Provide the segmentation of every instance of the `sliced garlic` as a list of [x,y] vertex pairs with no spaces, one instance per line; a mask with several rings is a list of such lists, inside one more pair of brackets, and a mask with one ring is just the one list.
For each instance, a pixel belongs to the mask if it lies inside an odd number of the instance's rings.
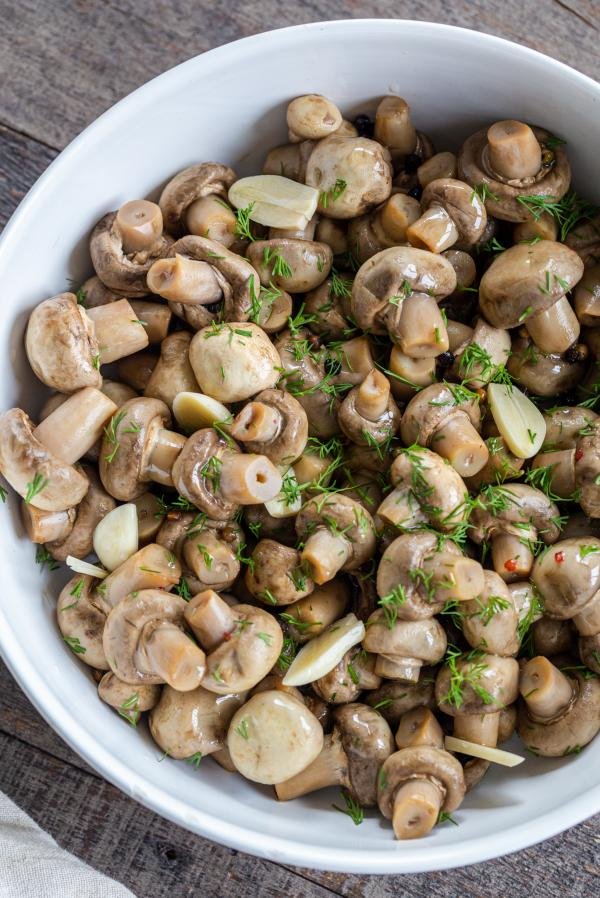
[[100,567],[82,560],[68,554],[65,564],[76,573],[90,576],[99,579],[103,579],[107,576],[109,572]]
[[173,402],[173,413],[179,425],[188,432],[193,432],[204,427],[211,426],[216,422],[223,424],[232,420],[232,416],[228,408],[220,402],[210,396],[200,393],[184,391],[176,395]]
[[294,516],[300,511],[302,504],[302,497],[294,469],[291,467],[286,468],[284,467],[279,469],[282,476],[282,491],[273,499],[264,503],[267,511],[273,518],[284,518]]
[[499,749],[481,745],[451,736],[445,736],[445,749],[457,752],[479,758],[508,767],[518,766],[526,759],[519,755]]
[[365,625],[351,613],[334,623],[304,646],[299,652],[282,681],[285,686],[300,686],[313,682],[329,673],[340,661],[345,653],[355,645],[361,642],[365,635]]
[[511,452],[519,458],[530,458],[537,454],[545,440],[546,430],[546,425],[542,414],[527,396],[515,386],[510,387],[503,384],[492,383],[487,386],[487,399],[496,425]]
[[246,208],[253,203],[249,216],[251,220],[266,226],[281,228],[305,228],[311,218],[315,214],[319,198],[319,192],[313,188],[279,175],[258,175],[240,179],[231,186],[228,196],[230,203],[238,209]]
[[99,522],[94,531],[93,538],[93,546],[96,554],[101,562],[109,571],[113,571],[123,563],[138,550],[138,523],[137,508],[135,504],[129,503],[117,507],[110,512]]

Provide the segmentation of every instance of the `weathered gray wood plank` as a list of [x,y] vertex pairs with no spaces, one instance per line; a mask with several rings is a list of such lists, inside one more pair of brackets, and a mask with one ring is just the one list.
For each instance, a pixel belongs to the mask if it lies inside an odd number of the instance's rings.
[[27,191],[57,154],[57,152],[9,129],[0,125],[0,231]]
[[596,0],[528,0],[457,0],[450,4],[442,0],[348,2],[344,0],[309,0],[300,4],[286,4],[265,0],[218,4],[210,0],[174,0],[168,4],[155,0],[110,0],[103,2],[19,0],[0,0],[0,83],[6,86],[0,95],[0,121],[60,149],[86,125],[118,99],[163,70],[205,50],[243,36],[278,27],[312,21],[352,17],[405,18],[443,22],[497,34],[547,53],[593,76],[598,77],[598,12]]

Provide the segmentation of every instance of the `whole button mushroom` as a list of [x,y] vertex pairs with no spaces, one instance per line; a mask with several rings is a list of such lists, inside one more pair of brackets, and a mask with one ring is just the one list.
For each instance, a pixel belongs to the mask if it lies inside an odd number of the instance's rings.
[[510,582],[528,577],[534,564],[534,551],[536,543],[540,538],[547,545],[555,543],[561,533],[557,523],[559,515],[557,506],[542,491],[528,485],[512,483],[496,487],[490,486],[480,494],[471,517],[472,528],[469,535],[478,544],[489,540],[491,544],[491,556],[494,569],[504,581]]
[[550,551],[536,559],[531,575],[531,579],[543,598],[545,613],[553,618],[561,620],[573,619],[580,633],[584,635],[593,635],[600,631],[600,603],[598,593],[600,586],[600,538],[590,537],[572,537],[556,542]]
[[378,781],[378,805],[383,816],[392,822],[395,837],[400,840],[420,838],[428,834],[437,823],[440,812],[450,813],[459,807],[464,797],[465,789],[463,770],[458,760],[444,750],[431,746],[416,746],[402,749],[391,755],[383,764]]
[[580,223],[570,231],[566,238],[566,244],[577,252],[587,269],[588,268],[597,265],[600,261],[600,239],[599,235],[600,221],[600,215],[594,215],[589,213],[583,215]]
[[452,349],[455,360],[452,370],[459,380],[466,384],[470,389],[478,389],[482,388],[501,373],[511,353],[511,338],[507,329],[491,327],[483,318],[478,318],[474,328],[467,340],[463,341]]
[[327,244],[309,240],[288,238],[277,238],[252,242],[247,251],[248,258],[258,273],[262,284],[266,287],[271,284],[290,293],[306,292],[315,289],[325,281],[331,269],[333,258],[332,250]]
[[341,404],[338,415],[338,421],[341,429],[347,437],[357,444],[373,445],[373,443],[384,444],[394,436],[400,425],[400,412],[391,395],[390,384],[386,376],[377,369],[373,369],[362,382],[348,393]]
[[489,459],[488,449],[478,432],[481,416],[478,395],[461,386],[447,383],[435,383],[423,389],[412,398],[405,409],[401,424],[401,436],[404,443],[410,446],[415,443],[428,447],[435,447],[435,452],[447,460],[462,477],[472,476],[482,469]]
[[168,486],[174,485],[171,474],[174,463],[186,443],[185,437],[168,429],[171,419],[167,405],[159,399],[140,397],[125,402],[106,426],[100,455],[99,470],[101,480],[108,493],[121,501],[128,502],[146,491],[147,483],[151,481]]
[[[85,464],[82,468],[89,482],[89,487],[81,502],[74,510],[74,517],[73,524],[68,533],[61,537],[48,537],[44,540],[46,548],[55,559],[64,562],[69,555],[82,559],[92,552],[94,530],[103,518],[117,506],[115,500],[105,492],[101,485],[95,469]],[[30,509],[30,505],[24,504],[24,508]]]
[[330,494],[324,493],[317,496],[307,502],[302,508],[296,519],[296,529],[298,536],[304,543],[301,553],[301,559],[308,565],[313,581],[320,585],[332,579],[341,570],[354,570],[374,555],[376,543],[374,525],[370,514],[357,502],[342,494]]
[[308,139],[317,140],[327,137],[338,130],[342,124],[342,116],[339,110],[333,102],[327,98],[316,94],[298,96],[288,104],[286,115],[290,141],[297,142]]
[[[556,655],[566,655],[573,654],[576,642],[576,630],[571,620],[557,620],[542,614],[533,624],[531,630],[533,641],[533,647],[536,655],[542,655],[549,657]],[[589,662],[585,661],[582,655],[582,661],[590,666]]]
[[377,803],[377,783],[379,771],[385,760],[391,755],[394,748],[393,736],[389,726],[379,714],[366,704],[350,703],[334,710],[334,732],[325,736],[322,750],[316,759],[299,773],[287,780],[275,785],[278,800],[290,800],[330,786],[339,785],[362,807],[374,807]]
[[304,184],[307,164],[316,142],[312,140],[304,140],[298,143],[290,143],[273,148],[267,155],[262,170],[263,174],[282,176]]
[[125,204],[116,212],[111,212],[102,217],[93,229],[90,239],[89,251],[96,274],[107,288],[115,292],[130,297],[147,295],[146,275],[154,260],[169,254],[172,239],[162,234],[163,224],[161,209],[156,204],[143,200],[135,200]]
[[579,653],[582,663],[595,673],[600,675],[600,630],[593,635],[585,636],[580,637],[578,645]]
[[[318,635],[336,621],[345,615],[349,601],[349,588],[344,579],[334,579],[321,586],[316,587],[305,597],[295,602],[287,611],[280,614],[281,620],[285,622],[286,630],[297,643],[303,644]],[[306,589],[314,586],[302,572],[302,579],[298,579],[298,585]],[[365,660],[361,654],[359,661],[358,679],[361,680],[362,662]],[[376,684],[361,687],[364,688],[376,688]]]
[[317,142],[306,164],[305,184],[320,191],[319,212],[324,216],[336,219],[349,219],[366,212],[369,208],[385,201],[390,195],[392,187],[392,174],[389,151],[378,142],[362,137],[343,137],[335,134]]
[[564,147],[551,141],[552,135],[547,131],[512,119],[493,123],[489,128],[478,131],[465,141],[458,155],[458,176],[474,188],[481,188],[488,214],[499,219],[514,222],[522,222],[530,218],[529,208],[525,201],[529,198],[550,197],[556,202],[566,194],[570,186],[571,170]]
[[218,521],[230,520],[236,513],[240,505],[262,504],[274,498],[281,491],[282,479],[277,469],[264,455],[243,454],[232,440],[223,438],[212,429],[205,428],[195,432],[186,442],[172,469],[173,482],[179,493],[212,519]]
[[575,289],[573,296],[574,306],[577,317],[581,325],[593,327],[598,326],[600,315],[600,263],[585,269],[583,277]]
[[316,717],[297,699],[279,690],[261,692],[253,696],[235,714],[231,721],[228,733],[227,743],[231,758],[238,772],[251,781],[266,784],[277,784],[291,778],[310,765],[322,750],[324,738],[321,726]]
[[591,424],[582,425],[573,454],[573,473],[574,489],[577,490],[578,501],[584,513],[593,518],[600,518],[600,428],[597,423]]
[[226,745],[227,731],[232,717],[245,700],[245,694],[230,693],[223,695],[217,695],[200,686],[188,692],[181,692],[165,686],[159,701],[154,706],[149,717],[149,727],[152,737],[159,747],[174,759],[202,758],[222,750]]
[[200,686],[205,670],[205,654],[189,637],[184,628],[184,612],[187,605],[183,599],[156,589],[145,589],[129,595],[115,605],[107,616],[103,637],[104,651],[112,672],[122,681],[133,685],[166,683],[178,691],[190,691]]
[[486,319],[496,328],[512,328],[524,324],[537,347],[544,353],[562,353],[577,341],[580,330],[579,321],[565,296],[583,276],[583,264],[575,252],[563,244],[552,241],[543,240],[533,245],[527,244],[516,245],[498,255],[483,275],[479,289],[480,308]]
[[484,570],[485,584],[480,596],[462,604],[460,609],[462,632],[471,647],[502,656],[515,656],[519,648],[519,638],[518,633],[519,617],[513,596],[502,578],[493,571]]
[[372,613],[366,624],[367,631],[363,644],[366,650],[376,655],[375,674],[390,679],[417,682],[423,665],[439,663],[444,656],[447,646],[446,634],[441,624],[433,617],[417,620],[391,620],[385,608],[380,608]]
[[[156,535],[156,543],[166,549],[168,553],[172,553],[177,559],[181,568],[181,576],[187,585],[191,597],[209,586],[200,582],[192,571],[187,565],[183,555],[183,550],[187,540],[196,537],[198,531],[196,529],[197,515],[192,512],[186,513],[170,512],[165,516],[159,519],[159,529]],[[193,557],[194,561],[199,561],[195,551]],[[199,523],[203,526],[203,518]],[[203,568],[207,567],[204,562]]]
[[110,669],[103,646],[103,635],[106,619],[106,612],[96,604],[93,593],[95,581],[88,575],[76,575],[69,580],[60,593],[56,609],[58,625],[64,641],[82,662],[98,670],[104,671]]
[[202,684],[205,689],[220,694],[246,691],[256,685],[271,669],[277,660],[283,646],[283,636],[280,626],[273,616],[259,608],[244,604],[228,605],[214,590],[207,590],[192,598],[185,610],[185,618],[200,643],[207,652],[206,671]]
[[289,547],[271,539],[260,539],[252,553],[252,563],[247,568],[245,576],[245,585],[254,598],[269,606],[290,605],[310,594],[314,588],[314,583],[301,564],[300,553],[294,548]]
[[302,455],[308,438],[308,421],[306,413],[298,401],[290,394],[281,390],[269,389],[261,392],[238,413],[229,429],[230,435],[236,440],[243,443],[247,451],[264,455],[277,465],[290,464]]
[[528,661],[521,670],[519,688],[522,698],[519,706],[518,733],[529,749],[545,757],[557,757],[577,752],[594,738],[600,729],[600,679],[595,676],[585,676],[583,672],[572,667],[564,673],[545,657],[538,656]]
[[351,313],[359,328],[377,334],[388,334],[393,343],[398,343],[403,353],[412,358],[433,357],[448,350],[448,341],[446,328],[437,302],[452,293],[456,286],[456,276],[453,266],[443,256],[409,246],[398,246],[381,251],[366,261],[357,272],[352,288]]
[[423,214],[408,226],[405,236],[411,245],[437,253],[443,252],[458,242],[463,246],[475,245],[483,233],[487,223],[487,216],[484,204],[476,192],[467,183],[451,178],[440,178],[427,184],[421,198]]
[[[233,227],[225,213],[227,192],[232,183],[236,180],[236,173],[228,166],[218,163],[206,162],[190,166],[177,173],[164,187],[159,202],[166,231],[176,237],[189,233],[207,237],[206,228],[208,223],[211,239],[228,246],[234,240]],[[217,232],[215,235],[215,200],[221,201],[221,218],[217,220]]]
[[182,535],[177,546],[185,567],[192,572],[194,580],[194,591],[200,591],[209,588],[216,590],[222,590],[232,586],[240,572],[240,554],[243,544],[243,533],[236,523],[208,521],[198,524],[194,519],[189,530]]
[[407,242],[407,230],[421,215],[421,204],[414,197],[401,193],[395,193],[379,207],[364,215],[350,220],[348,227],[348,240],[355,256],[361,264],[380,251]]
[[569,361],[565,356],[554,353],[546,354],[541,352],[531,340],[521,338],[513,339],[511,354],[508,360],[507,367],[510,374],[525,388],[534,396],[549,397],[555,397],[572,389],[581,384],[585,371],[584,361]]
[[189,352],[190,362],[197,380],[203,392],[224,403],[241,401],[249,398],[263,390],[273,388],[280,376],[281,360],[276,348],[263,330],[256,325],[246,322],[217,323],[203,328],[193,337]]
[[125,597],[141,590],[152,590],[169,589],[179,582],[181,574],[180,564],[172,552],[157,544],[151,542],[133,554],[125,561],[109,573],[95,588],[94,601],[107,613]]
[[129,684],[123,683],[111,671],[107,671],[98,684],[98,692],[99,698],[118,712],[120,716],[136,728],[142,713],[155,707],[161,696],[161,687],[157,685],[138,685],[134,688]]

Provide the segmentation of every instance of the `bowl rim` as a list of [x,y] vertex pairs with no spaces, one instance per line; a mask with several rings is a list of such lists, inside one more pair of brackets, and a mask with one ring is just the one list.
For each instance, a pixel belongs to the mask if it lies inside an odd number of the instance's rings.
[[[69,709],[63,706],[12,634],[9,622],[0,603],[0,653],[12,675],[39,713],[70,747],[105,779],[152,811],[201,836],[223,845],[269,860],[308,868],[349,873],[378,874],[416,873],[455,868],[488,860],[523,849],[555,835],[600,811],[600,784],[566,802],[558,814],[555,809],[531,821],[512,827],[501,834],[490,834],[465,842],[457,852],[456,845],[436,845],[426,841],[405,845],[396,842],[397,852],[391,849],[358,851],[354,848],[330,848],[270,835],[258,839],[255,831],[244,826],[231,824],[188,805],[130,768],[115,755],[100,746]],[[283,36],[327,30],[342,37],[349,31],[373,26],[417,34],[426,32],[441,37],[460,34],[464,40],[493,48],[510,48],[514,54],[537,61],[557,69],[570,81],[596,93],[600,102],[600,85],[590,77],[551,57],[525,46],[494,35],[455,26],[425,21],[382,18],[360,18],[311,22],[263,32],[221,45],[182,62],[146,82],[101,114],[61,151],[29,190],[11,217],[0,237],[0,269],[13,244],[20,239],[30,208],[44,191],[57,171],[72,163],[91,141],[95,141],[108,119],[114,126],[121,117],[129,117],[155,88],[157,80],[164,87],[185,79],[187,71],[218,58],[222,62],[235,55],[241,46],[278,41]]]

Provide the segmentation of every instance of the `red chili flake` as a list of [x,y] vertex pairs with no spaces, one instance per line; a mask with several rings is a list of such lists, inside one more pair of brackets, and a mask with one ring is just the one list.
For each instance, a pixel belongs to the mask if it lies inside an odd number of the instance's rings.
[[564,551],[557,551],[554,555],[555,562],[558,564],[562,564],[565,560],[565,555]]
[[167,520],[172,521],[177,521],[179,520],[181,516],[180,512],[176,511],[169,511],[166,516]]
[[512,572],[516,571],[517,569],[517,561],[514,559],[509,559],[504,563],[504,567],[507,571]]
[[232,636],[232,631],[230,631],[223,634],[223,639],[224,641],[228,641],[231,640]]
[[583,458],[584,453],[582,449],[577,449],[575,453],[575,460],[578,461],[582,459],[580,458]]

